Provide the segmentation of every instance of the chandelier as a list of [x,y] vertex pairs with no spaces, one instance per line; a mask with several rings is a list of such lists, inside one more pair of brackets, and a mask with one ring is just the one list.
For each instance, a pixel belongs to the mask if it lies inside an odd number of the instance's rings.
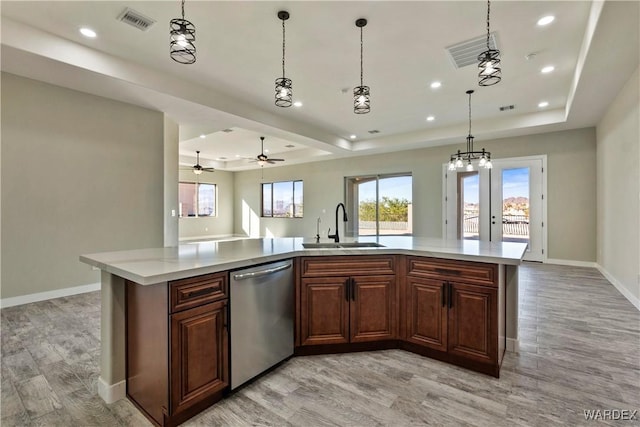
[[353,92],[354,94],[354,114],[365,114],[370,112],[370,90],[369,86],[363,86],[363,27],[367,25],[367,19],[361,18],[356,20],[355,24],[360,30],[360,86],[355,87]]
[[275,80],[275,105],[279,107],[290,107],[292,104],[292,80],[285,77],[285,21],[289,19],[290,15],[287,11],[279,11],[277,14],[278,18],[282,21],[282,77]]
[[470,90],[466,91],[469,97],[469,132],[466,139],[467,143],[466,147],[468,151],[462,152],[459,149],[456,154],[452,154],[449,161],[448,170],[452,171],[464,167],[466,162],[466,171],[473,171],[473,166],[472,161],[479,159],[478,166],[490,169],[492,168],[491,157],[491,152],[485,151],[484,147],[481,151],[474,151],[473,145],[474,141],[474,138],[471,134],[471,96],[474,92],[474,90]]
[[487,50],[481,53],[478,57],[479,65],[478,63],[479,73],[479,86],[491,86],[496,84],[501,81],[500,52],[499,50],[490,48],[490,0],[487,0],[487,18],[486,22],[487,30]]
[[170,57],[175,61],[182,64],[192,64],[196,62],[196,49],[194,43],[196,38],[195,35],[195,26],[189,21],[185,19],[184,6],[185,0],[181,1],[182,18],[178,18],[170,20]]

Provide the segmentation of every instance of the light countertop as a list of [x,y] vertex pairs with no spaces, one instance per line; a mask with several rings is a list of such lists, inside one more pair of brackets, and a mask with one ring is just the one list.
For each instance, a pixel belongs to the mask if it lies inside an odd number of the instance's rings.
[[[377,242],[385,247],[305,249],[301,243],[310,243],[316,240],[308,238],[255,238],[226,241],[208,241],[184,243],[174,247],[141,249],[80,255],[80,261],[143,285],[152,284],[226,270],[230,270],[300,256],[324,256],[402,254],[498,264],[520,265],[528,244],[522,243],[498,242],[494,243],[474,240],[453,240],[397,236],[361,237],[356,240],[362,242]],[[356,239],[344,238],[341,242],[352,242]],[[333,241],[324,238],[321,242],[329,243]]]

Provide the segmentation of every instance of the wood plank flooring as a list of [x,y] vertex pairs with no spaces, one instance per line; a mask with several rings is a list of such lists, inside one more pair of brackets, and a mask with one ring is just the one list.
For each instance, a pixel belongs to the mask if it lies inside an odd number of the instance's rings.
[[[640,410],[640,314],[596,269],[534,264],[525,264],[520,271],[520,354],[506,354],[500,380],[399,350],[294,358],[187,422],[184,426],[246,426],[259,425],[282,426],[543,426],[640,425],[640,414],[633,421],[586,421],[583,410]],[[147,426],[151,425],[126,399],[107,406],[97,395],[100,350],[100,294],[96,292],[1,310],[1,426]]]

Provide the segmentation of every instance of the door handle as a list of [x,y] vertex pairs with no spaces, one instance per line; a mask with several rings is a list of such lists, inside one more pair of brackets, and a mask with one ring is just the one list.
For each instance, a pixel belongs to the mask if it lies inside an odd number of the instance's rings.
[[356,299],[356,283],[354,278],[351,278],[352,294],[352,300],[355,301]]
[[450,283],[448,283],[448,302],[450,310],[452,307],[453,309],[453,293],[452,284]]
[[350,297],[350,278],[347,278],[345,282],[345,300],[348,301],[349,301]]
[[444,307],[446,304],[446,294],[445,296],[446,288],[446,282],[443,282],[441,286],[441,305]]

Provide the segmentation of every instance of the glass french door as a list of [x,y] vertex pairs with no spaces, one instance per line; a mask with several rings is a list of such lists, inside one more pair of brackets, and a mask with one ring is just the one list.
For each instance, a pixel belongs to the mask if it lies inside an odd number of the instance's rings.
[[462,171],[458,172],[445,170],[444,191],[444,236],[448,238],[528,243],[528,248],[524,259],[532,261],[544,261],[544,219],[545,201],[543,197],[544,181],[543,168],[545,159],[541,157],[495,160],[491,170],[483,169],[470,172]]

